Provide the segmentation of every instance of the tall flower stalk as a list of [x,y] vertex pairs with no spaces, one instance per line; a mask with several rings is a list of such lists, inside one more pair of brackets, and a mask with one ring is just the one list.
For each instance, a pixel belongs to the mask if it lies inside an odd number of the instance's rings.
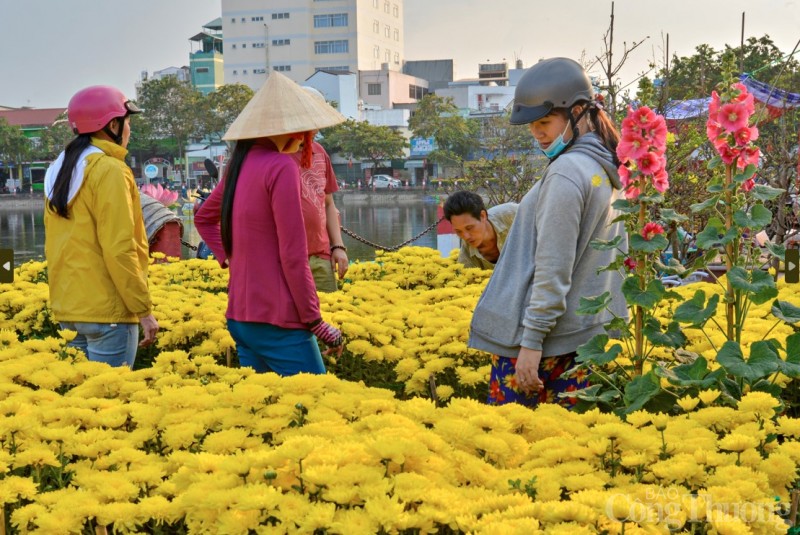
[[[650,405],[658,410],[669,410],[676,400],[673,392],[662,390],[658,370],[660,365],[651,358],[655,349],[675,350],[686,344],[686,338],[675,320],[670,318],[664,326],[656,313],[662,300],[680,299],[679,295],[666,289],[661,279],[664,274],[679,275],[688,272],[676,259],[665,265],[661,260],[661,253],[668,245],[664,224],[680,222],[684,217],[660,207],[669,184],[665,155],[668,135],[665,119],[647,107],[629,110],[621,125],[621,139],[616,151],[620,164],[619,171],[624,197],[615,201],[613,207],[620,213],[616,220],[624,222],[628,238],[628,248],[622,247],[622,237],[607,242],[596,240],[591,246],[602,249],[616,248],[619,252],[615,261],[601,269],[622,271],[623,279],[621,289],[630,311],[630,320],[616,317],[605,326],[608,332],[617,335],[618,341],[611,342],[608,334],[597,335],[578,349],[577,365],[591,370],[593,384],[577,395],[585,407],[596,405],[630,413]],[[578,314],[593,314],[609,309],[611,299],[609,291],[599,296],[582,299]]]
[[650,291],[663,294],[664,290],[656,276],[655,264],[661,251],[668,245],[664,229],[659,223],[649,220],[653,205],[663,201],[662,194],[669,188],[669,182],[665,159],[667,131],[665,119],[646,106],[635,110],[631,109],[622,123],[620,143],[617,148],[617,155],[621,163],[619,170],[627,202],[623,208],[629,215],[625,223],[629,234],[630,252],[623,265],[633,274],[622,285],[633,314],[633,357],[635,374],[641,376],[646,355],[645,342],[645,326],[648,305],[653,299],[639,299]]
[[[754,143],[759,137],[758,128],[751,124],[755,108],[754,98],[742,83],[733,83],[712,92],[706,129],[707,135],[718,155],[709,164],[710,170],[721,164],[725,166],[721,183],[710,183],[708,190],[712,194],[711,205],[707,202],[692,206],[697,210],[713,207],[721,217],[709,219],[709,225],[698,238],[698,246],[717,247],[722,251],[727,273],[725,284],[725,300],[726,336],[728,340],[740,342],[743,326],[750,303],[753,299],[753,285],[764,281],[764,290],[770,285],[766,281],[766,274],[753,273],[754,263],[751,251],[742,240],[746,233],[754,234],[771,221],[771,212],[760,203],[768,192],[753,191],[755,187],[755,175],[760,157],[760,150]],[[775,291],[762,292],[772,298]]]

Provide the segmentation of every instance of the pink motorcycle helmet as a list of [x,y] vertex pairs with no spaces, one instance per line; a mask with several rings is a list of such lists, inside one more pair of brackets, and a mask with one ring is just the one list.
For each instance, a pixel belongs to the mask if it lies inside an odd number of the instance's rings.
[[131,114],[140,113],[140,109],[119,90],[111,86],[98,85],[85,88],[77,92],[70,100],[67,111],[69,124],[75,134],[88,134],[102,130],[111,120]]

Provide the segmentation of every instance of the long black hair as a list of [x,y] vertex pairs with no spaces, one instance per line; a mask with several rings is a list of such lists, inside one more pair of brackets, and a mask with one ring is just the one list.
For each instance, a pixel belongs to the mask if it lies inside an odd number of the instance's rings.
[[[583,117],[588,114],[588,118],[592,127],[592,131],[596,133],[600,139],[602,143],[611,154],[615,165],[619,167],[620,163],[616,153],[616,149],[621,137],[619,132],[615,124],[609,115],[599,103],[582,100],[573,105],[571,108],[554,108],[551,113],[558,113],[568,120],[573,133],[572,137],[568,143],[568,147],[572,146],[578,138],[578,124]],[[572,110],[577,107],[582,108],[577,117],[573,115]]]
[[590,119],[593,126],[594,130],[598,135],[606,148],[611,152],[614,161],[616,165],[620,164],[616,151],[618,145],[621,138],[620,134],[615,124],[609,115],[601,106],[594,104],[589,108]]
[[47,206],[49,210],[66,219],[69,219],[68,202],[72,175],[81,155],[91,145],[91,134],[80,134],[68,143],[65,149],[63,162],[54,183],[52,193],[47,201]]
[[231,257],[233,251],[232,230],[232,215],[235,192],[242,165],[248,152],[253,145],[255,140],[251,139],[238,140],[235,144],[228,167],[225,174],[223,196],[221,206],[221,212],[220,229],[223,247],[227,256]]

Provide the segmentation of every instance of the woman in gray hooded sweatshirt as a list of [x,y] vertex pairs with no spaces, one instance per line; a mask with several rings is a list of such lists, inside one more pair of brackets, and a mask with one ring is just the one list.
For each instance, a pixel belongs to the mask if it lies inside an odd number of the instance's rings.
[[576,315],[580,298],[610,293],[614,315],[627,318],[627,306],[621,292],[621,278],[616,271],[596,271],[615,260],[617,250],[597,250],[589,244],[594,240],[611,240],[619,236],[623,238],[619,248],[628,250],[624,222],[613,222],[619,214],[611,207],[615,200],[622,198],[616,150],[620,135],[596,98],[590,80],[579,64],[568,58],[553,58],[540,62],[529,69],[518,82],[510,123],[528,124],[533,136],[550,162],[542,179],[536,182],[523,199],[491,278],[478,302],[472,319],[469,346],[493,354],[489,402],[497,404],[512,402],[533,406],[540,402],[555,402],[567,406],[574,404],[576,398],[560,398],[557,394],[585,388],[587,376],[581,371],[562,378],[563,372],[573,367],[577,348],[598,334],[604,333],[604,325],[613,317],[608,311],[595,315]]

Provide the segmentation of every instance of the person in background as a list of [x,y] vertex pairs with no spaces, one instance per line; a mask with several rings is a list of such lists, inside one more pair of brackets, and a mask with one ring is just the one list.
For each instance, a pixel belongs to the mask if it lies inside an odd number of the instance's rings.
[[[329,155],[319,143],[312,141],[312,161],[310,167],[302,167],[299,151],[293,155],[300,166],[302,211],[304,220],[311,271],[318,291],[331,292],[338,290],[336,275],[341,280],[346,273],[349,263],[346,247],[343,242],[340,228],[339,213],[334,202],[333,195],[339,188]],[[327,105],[323,95],[314,88],[303,85],[303,89],[320,102]],[[313,137],[319,132],[313,131]]]
[[236,344],[240,365],[253,368],[258,372],[274,372],[284,376],[302,372],[322,374],[326,371],[315,336],[340,354],[344,343],[339,330],[322,320],[317,294],[309,265],[301,202],[300,170],[292,155],[303,145],[302,166],[311,167],[312,153],[312,132],[344,121],[344,117],[328,105],[319,102],[284,75],[272,71],[265,83],[235,120],[223,138],[235,144],[225,175],[196,213],[194,221],[200,235],[221,265],[229,269],[228,305],[226,314],[229,330]]
[[[499,261],[476,306],[472,320],[468,346],[494,354],[491,367],[489,402],[498,404],[512,402],[533,406],[540,402],[554,402],[570,407],[577,399],[558,395],[586,387],[587,376],[580,371],[564,377],[564,372],[574,367],[577,348],[598,334],[605,333],[604,326],[613,316],[627,318],[627,306],[621,291],[621,280],[616,270],[597,271],[615,260],[618,251],[594,249],[590,243],[621,238],[620,248],[627,251],[627,237],[623,221],[614,221],[618,214],[611,204],[622,197],[616,150],[620,135],[595,96],[589,77],[577,62],[566,58],[555,58],[541,61],[526,71],[518,82],[510,122],[516,125],[527,124],[538,145],[550,161],[544,175],[522,199]],[[596,315],[576,315],[581,298],[602,295],[607,292],[611,299],[610,310]]]
[[507,203],[486,209],[482,198],[478,194],[462,190],[449,195],[443,206],[444,216],[451,224],[461,243],[458,260],[462,264],[467,267],[478,267],[484,269],[493,269],[498,260],[517,211],[517,203]]
[[138,190],[131,170],[124,161],[130,136],[130,115],[141,112],[120,90],[109,86],[91,86],[76,93],[69,102],[67,111],[69,124],[76,136],[48,169],[45,178],[45,255],[47,260],[51,308],[62,329],[78,332],[70,344],[83,350],[89,360],[105,362],[113,366],[134,366],[140,325],[143,332],[142,347],[153,343],[159,327],[153,315],[147,280],[148,266],[148,244]]

